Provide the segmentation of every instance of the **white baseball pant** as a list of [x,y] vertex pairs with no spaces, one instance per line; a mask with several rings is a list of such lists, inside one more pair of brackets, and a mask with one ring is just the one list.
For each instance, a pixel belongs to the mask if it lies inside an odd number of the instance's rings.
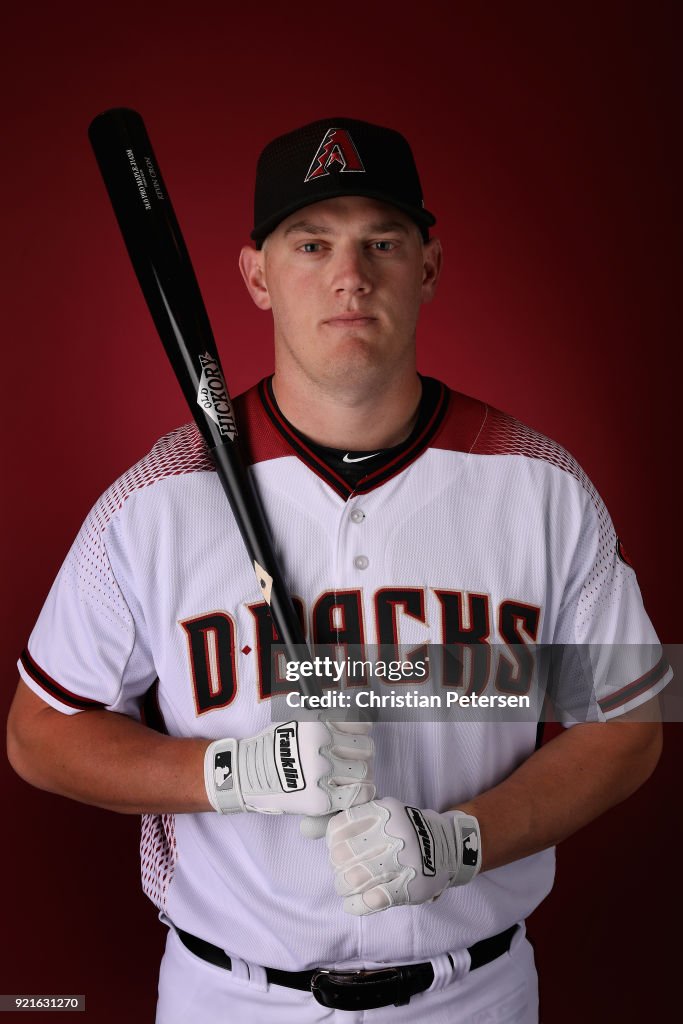
[[[229,971],[200,959],[186,948],[171,928],[160,970],[156,1024],[322,1024],[433,1024],[538,1024],[538,984],[532,948],[522,927],[514,937],[509,951],[491,962],[459,977],[445,955],[434,960],[435,980],[430,989],[411,998],[409,1004],[362,1011],[346,1011],[329,1009],[321,1005],[308,993],[268,983],[263,968],[233,958],[233,970]],[[463,963],[463,956],[455,954],[455,963]]]

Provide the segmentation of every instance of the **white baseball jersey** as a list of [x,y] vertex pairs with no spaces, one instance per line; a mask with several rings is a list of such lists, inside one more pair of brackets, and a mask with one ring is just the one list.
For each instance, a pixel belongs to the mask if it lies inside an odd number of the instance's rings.
[[[583,471],[563,448],[499,411],[440,386],[433,412],[393,462],[367,474],[353,490],[294,434],[278,410],[266,381],[235,401],[252,473],[263,501],[289,590],[298,600],[311,640],[341,643],[488,643],[658,644],[643,605],[633,569],[622,559],[609,514]],[[66,714],[103,707],[138,717],[145,702],[172,736],[247,737],[270,725],[271,690],[267,668],[272,626],[248,557],[203,442],[193,425],[166,435],[98,500],[61,568],[19,665],[23,679],[42,699]],[[143,819],[142,872],[144,890],[176,925],[248,961],[295,971],[319,965],[417,961],[468,946],[525,918],[551,890],[555,852],[548,850],[480,875],[469,885],[448,890],[435,902],[360,918],[346,916],[334,891],[325,844],[300,837],[298,817],[203,813],[147,816]],[[406,722],[375,725],[377,792],[419,807],[443,810],[473,797],[507,777],[536,748],[535,722]],[[601,680],[596,696],[602,717],[618,715],[655,695],[670,677],[659,655],[630,674]]]

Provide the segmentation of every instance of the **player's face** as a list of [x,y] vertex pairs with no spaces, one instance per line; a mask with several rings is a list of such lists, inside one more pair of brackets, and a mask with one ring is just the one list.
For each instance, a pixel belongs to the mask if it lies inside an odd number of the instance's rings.
[[267,240],[264,250],[243,249],[241,267],[252,297],[260,308],[273,310],[275,334],[276,378],[296,376],[337,394],[382,386],[399,374],[415,372],[415,333],[420,305],[433,297],[440,267],[441,250],[437,239],[424,244],[414,221],[393,206],[362,197],[340,197],[309,205],[283,221]]

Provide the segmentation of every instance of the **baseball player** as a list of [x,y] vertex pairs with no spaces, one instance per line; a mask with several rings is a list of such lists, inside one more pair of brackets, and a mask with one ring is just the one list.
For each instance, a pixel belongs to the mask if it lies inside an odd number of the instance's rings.
[[288,686],[270,672],[273,625],[205,448],[193,425],[166,436],[95,503],[57,577],[19,664],[21,679],[9,722],[9,753],[17,772],[36,786],[114,810],[142,814],[142,885],[170,930],[159,981],[157,1022],[391,1022],[538,1021],[537,982],[524,920],[553,887],[554,845],[633,792],[651,774],[660,753],[660,726],[644,714],[670,675],[608,514],[590,481],[566,450],[511,417],[417,373],[415,336],[419,310],[436,292],[442,258],[410,148],[399,133],[361,121],[338,117],[309,124],[271,142],[258,160],[253,244],[241,250],[240,269],[257,308],[273,312],[276,372],[235,401],[248,462],[267,514],[286,579],[312,643],[335,645],[580,645],[605,651],[627,643],[632,654],[596,671],[592,721],[566,715],[563,733],[539,748],[536,721],[352,721],[272,719],[271,708]]

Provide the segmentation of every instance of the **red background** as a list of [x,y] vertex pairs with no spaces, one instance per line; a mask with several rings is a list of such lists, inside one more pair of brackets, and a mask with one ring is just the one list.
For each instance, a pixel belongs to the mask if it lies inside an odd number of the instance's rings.
[[[564,13],[527,4],[365,3],[358,6],[316,3],[243,5],[143,5],[124,2],[103,7],[91,3],[31,4],[5,15],[3,195],[6,407],[3,530],[5,576],[3,712],[15,687],[15,661],[62,559],[93,499],[162,433],[188,418],[139,294],[85,135],[90,118],[108,106],[131,105],[144,114],[200,280],[233,394],[271,370],[270,321],[253,308],[236,270],[237,252],[248,236],[253,171],[258,150],[271,136],[318,117],[343,113],[402,129],[413,143],[429,208],[437,212],[447,256],[440,297],[425,311],[420,339],[421,369],[511,412],[566,445],[580,460],[606,501],[639,577],[648,609],[663,640],[680,642],[677,527],[678,429],[675,345],[680,339],[680,7],[677,3],[566,5]],[[91,1021],[151,1020],[164,931],[138,887],[137,821],[27,789],[4,765],[3,942],[0,992],[86,992]],[[655,776],[636,797],[560,848],[558,886],[530,922],[540,968],[545,1022],[667,1020],[678,1011],[678,965],[673,942],[681,913],[679,800],[666,800],[680,777],[680,726],[668,726],[666,753]]]

